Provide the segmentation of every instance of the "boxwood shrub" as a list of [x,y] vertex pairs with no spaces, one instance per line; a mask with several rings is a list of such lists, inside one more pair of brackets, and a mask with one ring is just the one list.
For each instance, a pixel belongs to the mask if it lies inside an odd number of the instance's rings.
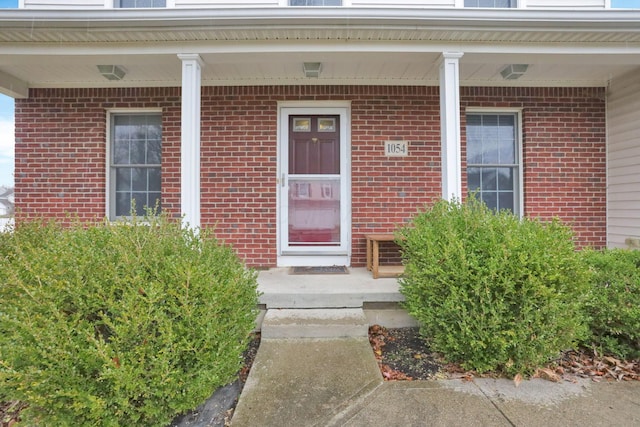
[[459,363],[465,368],[479,372],[496,371],[511,375],[520,373],[526,375],[585,337],[586,330],[582,306],[588,283],[588,272],[574,248],[571,229],[557,221],[545,223],[536,220],[522,219],[506,211],[494,212],[473,197],[464,203],[441,201],[416,215],[412,222],[400,230],[398,242],[402,248],[406,272],[399,285],[406,300],[406,308],[420,323],[422,332],[434,350],[441,352],[447,360]]
[[245,268],[230,248],[221,245],[205,229],[198,234],[181,228],[179,222],[151,216],[123,224],[75,225],[64,229],[52,223],[21,224],[13,232],[0,236],[0,395],[5,399],[24,401],[29,405],[22,415],[28,425],[85,426],[166,426],[175,415],[188,411],[206,400],[215,389],[232,381],[242,364],[242,353],[248,343],[255,322],[257,298],[255,273]]
[[640,359],[640,250],[611,249],[600,251],[588,250],[583,252],[583,256],[593,272],[591,286],[586,303],[586,308],[589,319],[589,324],[592,335],[591,341],[586,343],[587,347],[593,345],[602,354],[611,355],[625,359]]

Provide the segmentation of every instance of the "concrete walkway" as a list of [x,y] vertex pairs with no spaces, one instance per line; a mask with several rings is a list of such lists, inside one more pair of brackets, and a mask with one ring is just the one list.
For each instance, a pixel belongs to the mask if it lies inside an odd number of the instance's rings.
[[233,427],[330,426],[369,427],[374,426],[635,426],[640,426],[640,382],[596,383],[586,380],[575,383],[557,383],[541,380],[524,381],[517,389],[510,380],[478,379],[472,382],[451,380],[400,382],[383,382],[367,338],[333,338],[329,339],[273,339],[263,340],[232,420]]
[[640,382],[616,383],[596,383],[588,381],[556,383],[542,380],[523,381],[517,389],[510,380],[478,379],[472,382],[452,380],[401,382],[384,382],[368,340],[367,328],[371,323],[389,327],[411,326],[416,324],[398,305],[403,299],[395,279],[373,279],[365,268],[349,268],[349,274],[298,276],[288,274],[288,269],[274,269],[259,272],[260,302],[266,310],[257,323],[262,327],[262,341],[231,421],[232,427],[333,426],[365,427],[450,426],[640,426]]

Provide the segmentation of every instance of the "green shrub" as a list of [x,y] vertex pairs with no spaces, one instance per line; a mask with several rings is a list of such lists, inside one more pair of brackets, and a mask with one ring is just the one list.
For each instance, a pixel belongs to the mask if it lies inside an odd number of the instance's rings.
[[585,343],[595,345],[601,353],[612,355],[626,359],[640,358],[640,251],[613,249],[601,251],[588,250],[583,252],[584,258],[594,272],[588,299],[586,304],[587,313],[590,318],[590,329],[592,333],[592,342]]
[[231,249],[218,244],[205,229],[198,235],[163,217],[150,217],[124,224],[78,225],[65,229],[52,224],[24,224],[0,239],[0,396],[25,402],[30,405],[23,415],[29,425],[165,426],[176,415],[194,408],[208,398],[215,389],[232,381],[242,364],[242,353],[248,343],[255,322],[257,298],[255,273],[245,269]]
[[409,225],[400,230],[405,272],[400,282],[408,310],[420,323],[422,332],[434,350],[441,352],[449,361],[461,363],[464,368],[482,372],[491,370],[511,374],[528,374],[583,338],[586,330],[581,306],[588,279],[586,270],[574,250],[570,229],[555,220],[546,224],[533,220],[522,220],[507,211],[494,212],[473,197],[465,203],[440,201],[430,209],[418,214]]

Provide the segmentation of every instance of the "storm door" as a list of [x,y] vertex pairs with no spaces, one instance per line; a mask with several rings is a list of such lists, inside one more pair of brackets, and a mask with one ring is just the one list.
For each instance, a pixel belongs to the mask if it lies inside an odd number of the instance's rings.
[[341,122],[343,118],[340,114],[288,114],[281,119],[286,121],[286,129],[281,129],[282,136],[287,136],[281,141],[280,160],[281,177],[280,200],[280,256],[304,257],[293,264],[310,265],[318,265],[346,263],[346,258],[341,263],[335,259],[328,260],[322,257],[348,256],[349,227],[346,185],[344,178],[346,168],[345,146],[341,132],[344,128]]

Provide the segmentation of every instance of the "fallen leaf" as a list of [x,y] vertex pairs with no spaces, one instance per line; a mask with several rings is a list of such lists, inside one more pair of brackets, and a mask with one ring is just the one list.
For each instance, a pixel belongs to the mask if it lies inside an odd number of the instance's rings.
[[473,374],[467,373],[463,375],[461,379],[464,381],[468,382],[472,382],[474,379],[474,378]]
[[606,356],[602,358],[604,359],[603,360],[614,366],[615,366],[619,365],[620,361],[612,357]]
[[537,370],[538,374],[538,377],[541,378],[554,382],[559,382],[561,381],[561,377],[555,372],[551,369],[547,368],[541,368]]
[[519,387],[519,386],[523,379],[522,375],[519,373],[515,375],[514,380],[515,387]]
[[399,371],[393,369],[387,365],[381,365],[383,377],[388,381],[411,381],[414,379]]

